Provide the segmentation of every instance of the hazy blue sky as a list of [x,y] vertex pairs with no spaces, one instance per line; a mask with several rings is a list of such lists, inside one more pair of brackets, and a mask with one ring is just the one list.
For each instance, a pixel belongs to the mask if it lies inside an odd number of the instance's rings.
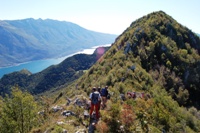
[[29,18],[33,18],[37,19],[40,18],[44,19],[48,18],[52,19],[69,21],[77,24],[87,29],[102,32],[109,33],[120,34],[134,21],[139,18],[152,12],[161,10],[171,16],[180,23],[185,26],[192,30],[193,32],[200,33],[200,0],[0,0],[0,20],[9,20]]

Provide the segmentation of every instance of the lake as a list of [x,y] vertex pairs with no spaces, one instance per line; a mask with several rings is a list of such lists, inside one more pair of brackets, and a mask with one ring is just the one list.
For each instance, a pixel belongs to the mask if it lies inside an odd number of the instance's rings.
[[91,48],[82,50],[73,54],[68,55],[64,57],[54,59],[50,59],[40,60],[32,61],[24,63],[19,64],[15,66],[6,67],[0,68],[0,78],[3,77],[4,74],[13,73],[11,72],[19,71],[23,69],[27,69],[28,70],[32,73],[36,73],[39,72],[52,65],[55,65],[60,63],[67,58],[72,56],[76,54],[83,53],[88,54],[92,54],[95,50],[97,48],[103,46],[111,46],[111,44],[104,44],[106,45],[95,46]]

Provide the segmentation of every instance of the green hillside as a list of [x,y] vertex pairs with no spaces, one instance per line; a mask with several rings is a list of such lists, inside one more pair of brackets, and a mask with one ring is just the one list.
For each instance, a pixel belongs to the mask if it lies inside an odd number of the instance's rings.
[[[164,130],[168,132],[196,132],[200,131],[200,127],[199,108],[200,99],[199,98],[200,91],[199,87],[200,65],[200,58],[199,54],[200,50],[200,38],[190,30],[177,22],[168,15],[161,11],[159,12],[152,13],[137,20],[130,25],[116,40],[116,41],[105,55],[85,74],[77,81],[69,87],[65,88],[66,94],[69,95],[74,86],[78,85],[79,90],[76,94],[83,93],[88,96],[93,86],[102,86],[109,85],[109,91],[113,94],[109,103],[110,108],[106,111],[102,111],[102,121],[107,127],[110,132],[119,132],[120,125],[124,125],[126,128],[126,132],[132,132],[138,130],[145,132],[150,129],[153,132],[160,132]],[[125,94],[129,91],[151,95],[151,99],[139,99],[137,100],[129,99],[123,103],[119,98],[120,94]],[[127,117],[124,113],[125,107],[132,115],[132,122],[122,118],[122,116]],[[117,122],[119,119],[120,123]]]
[[[67,131],[68,132],[88,131],[90,128],[88,119],[84,119],[83,113],[85,109],[77,103],[87,101],[90,93],[93,86],[100,87],[108,86],[111,97],[107,102],[107,106],[104,110],[100,110],[101,118],[95,126],[95,132],[100,133],[158,133],[162,132],[175,133],[195,133],[200,132],[200,96],[199,98],[200,91],[199,87],[200,79],[200,38],[188,28],[183,26],[164,12],[158,11],[147,15],[133,22],[116,40],[108,51],[87,71],[77,80],[69,85],[46,95],[46,99],[42,94],[37,97],[42,106],[39,110],[45,110],[40,124],[31,130],[34,132],[47,132],[54,133]],[[73,111],[75,115],[68,117],[61,115],[63,110]],[[136,92],[137,98],[127,98],[127,92]],[[62,110],[54,111],[52,107],[62,107]],[[123,93],[127,100],[122,100],[121,96]]]
[[[67,85],[78,78],[83,75],[84,71],[90,68],[109,48],[110,47],[100,47],[96,49],[92,55],[82,54],[78,54],[68,58],[63,61],[59,64],[57,65],[53,65],[47,68],[40,72],[33,74],[26,70],[23,70],[4,75],[0,80],[0,90],[1,94],[0,95],[5,96],[6,94],[10,94],[11,90],[12,87],[17,85],[21,90],[25,90],[29,92],[34,95],[45,92],[46,91],[54,91],[62,86]],[[103,50],[103,52],[99,53],[98,54],[98,50]]]
[[[164,81],[161,83],[167,91],[171,92],[173,98],[177,99],[176,95],[179,93],[179,89],[188,90],[190,95],[189,101],[184,104],[189,104],[192,102],[194,106],[196,101],[200,101],[194,98],[198,98],[199,92],[198,86],[199,80],[199,62],[200,42],[198,37],[188,29],[179,24],[174,20],[168,16],[163,17],[161,16],[166,14],[162,14],[149,15],[137,21],[141,20],[146,21],[145,25],[150,26],[149,28],[145,26],[144,28],[141,26],[143,30],[137,31],[138,29],[133,33],[136,35],[129,36],[136,40],[126,40],[126,35],[124,36],[119,45],[125,44],[126,47],[130,44],[135,59],[139,58],[139,63],[147,72],[151,74],[154,79],[158,78],[158,75],[154,75],[157,71],[160,75],[162,68],[163,70]],[[155,17],[156,16],[158,20],[148,19],[149,16]],[[131,30],[127,30],[125,34],[130,34]],[[138,24],[136,22],[131,25],[134,26]],[[148,23],[148,21],[153,21],[152,23]]]
[[[162,12],[156,12],[143,17],[144,18],[139,19],[132,23],[130,27],[121,35],[116,39],[116,41],[111,48],[100,61],[91,68],[88,74],[85,75],[79,82],[81,87],[83,83],[86,88],[94,85],[98,86],[107,84],[112,88],[118,88],[122,87],[123,92],[130,90],[150,91],[150,88],[157,83],[163,88],[182,106],[196,106],[198,109],[200,100],[199,98],[200,92],[199,86],[200,78],[199,80],[200,72],[200,58],[199,54],[200,50],[200,38],[190,30],[177,23],[174,19]],[[91,77],[101,75],[96,79]],[[97,83],[93,83],[94,80]]]

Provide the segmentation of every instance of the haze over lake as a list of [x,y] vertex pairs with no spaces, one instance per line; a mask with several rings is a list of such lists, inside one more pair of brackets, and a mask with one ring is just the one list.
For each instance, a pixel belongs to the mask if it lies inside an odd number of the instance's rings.
[[107,47],[105,46],[111,46],[111,44],[106,44],[104,45],[96,46],[89,49],[85,49],[80,51],[73,54],[68,55],[64,57],[54,59],[50,59],[40,60],[32,61],[24,63],[19,64],[15,66],[6,67],[0,68],[0,78],[4,76],[3,75],[17,71],[19,71],[23,69],[27,69],[28,70],[32,73],[36,73],[39,72],[52,65],[54,65],[58,64],[67,58],[76,54],[83,53],[88,54],[92,54],[95,50],[98,47],[103,46]]

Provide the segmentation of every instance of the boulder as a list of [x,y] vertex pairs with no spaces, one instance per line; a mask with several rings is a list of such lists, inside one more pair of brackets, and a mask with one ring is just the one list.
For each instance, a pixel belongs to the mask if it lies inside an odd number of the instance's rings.
[[61,115],[69,117],[67,116],[75,116],[75,113],[71,111],[67,110],[64,110],[61,114]]
[[86,130],[84,129],[79,129],[79,130],[74,133],[86,133]]
[[39,111],[38,114],[40,115],[44,115],[45,111],[43,110],[41,111]]
[[62,121],[57,121],[57,125],[63,125],[65,123]]
[[65,129],[63,129],[62,133],[67,133],[67,130]]
[[57,112],[63,109],[63,107],[57,105],[53,107],[52,106],[52,111],[55,112]]
[[85,119],[90,117],[90,116],[87,110],[84,110],[84,117]]
[[120,99],[124,101],[126,100],[126,98],[124,94],[120,94]]

